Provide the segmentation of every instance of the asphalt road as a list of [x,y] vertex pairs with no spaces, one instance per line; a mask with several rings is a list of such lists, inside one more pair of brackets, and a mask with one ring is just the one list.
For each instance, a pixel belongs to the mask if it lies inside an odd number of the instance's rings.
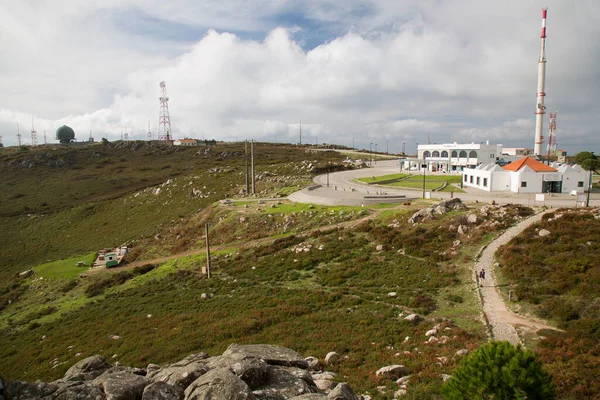
[[[405,190],[376,185],[368,185],[356,181],[357,178],[373,176],[379,176],[401,172],[396,160],[377,161],[372,167],[362,169],[338,172],[321,175],[314,178],[315,185],[311,187],[292,194],[289,199],[296,202],[326,205],[357,205],[379,203],[399,203],[414,199],[422,199],[422,190]],[[438,199],[446,199],[452,196],[461,198],[464,202],[483,202],[488,203],[493,200],[499,204],[521,204],[529,206],[546,206],[554,208],[563,207],[582,207],[576,203],[576,197],[568,194],[558,194],[546,195],[545,201],[535,201],[535,194],[520,194],[509,192],[488,192],[472,188],[462,188],[466,193],[431,192],[431,198]],[[590,206],[600,206],[600,194],[592,192]],[[390,196],[397,196],[395,199]]]

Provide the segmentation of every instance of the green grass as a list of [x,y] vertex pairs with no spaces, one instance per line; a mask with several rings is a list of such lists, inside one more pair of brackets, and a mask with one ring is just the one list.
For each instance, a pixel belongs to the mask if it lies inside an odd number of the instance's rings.
[[391,174],[380,176],[369,177],[359,178],[357,180],[364,183],[377,183],[379,182],[391,180],[403,178],[410,175],[407,174],[397,173],[395,174]]
[[266,214],[288,214],[304,212],[314,212],[318,211],[330,213],[349,212],[359,212],[363,209],[358,206],[329,206],[313,205],[301,203],[296,203],[286,202],[282,204],[267,204],[263,205],[264,209],[261,213]]
[[[97,252],[84,255],[86,256],[75,257],[67,259],[55,261],[40,265],[34,268],[37,275],[48,278],[75,278],[92,266],[97,256]],[[77,266],[78,261],[84,261],[84,267]]]

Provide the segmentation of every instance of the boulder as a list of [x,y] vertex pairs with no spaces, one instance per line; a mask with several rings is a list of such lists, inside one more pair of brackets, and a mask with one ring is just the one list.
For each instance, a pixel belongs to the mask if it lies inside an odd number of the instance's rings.
[[468,229],[466,225],[459,225],[457,231],[458,234],[461,235],[465,234],[466,233]]
[[308,364],[308,370],[311,371],[315,371],[319,370],[321,365],[319,359],[315,357],[310,356],[305,358]]
[[435,328],[432,329],[427,331],[425,334],[426,337],[429,337],[437,334],[437,329]]
[[108,400],[135,400],[141,398],[145,387],[152,382],[144,377],[128,372],[116,372],[114,373],[105,373],[94,379],[93,383],[101,385],[104,389],[104,391]]
[[450,379],[451,379],[451,375],[445,374],[440,374],[440,378],[445,382]]
[[327,396],[327,400],[360,400],[347,383],[339,383]]
[[469,351],[468,349],[461,349],[457,351],[456,350],[455,356],[460,357],[462,357],[468,355]]
[[7,399],[13,399],[17,400],[24,399],[33,399],[48,398],[60,388],[56,383],[48,383],[40,381],[30,382],[14,381],[12,382],[7,382],[5,390]]
[[110,365],[106,362],[105,358],[99,355],[95,355],[81,360],[69,368],[65,374],[63,380],[66,381],[87,381],[92,380],[100,375],[110,368]]
[[297,367],[307,369],[308,365],[307,361],[294,351],[290,349],[281,346],[264,344],[246,345],[231,344],[223,354],[223,356],[238,359],[248,358],[246,357],[261,359],[270,365],[276,365],[292,367]]
[[405,317],[404,316],[404,320],[415,323],[421,320],[422,318],[417,314],[411,314]]
[[209,367],[204,363],[200,361],[191,361],[183,365],[177,365],[180,363],[177,363],[167,367],[148,374],[149,379],[155,382],[164,382],[184,390],[194,381],[199,377],[209,371]]
[[476,214],[469,214],[467,217],[467,222],[470,224],[476,224],[478,220],[478,218]]
[[258,399],[275,399],[282,398],[284,399],[310,393],[319,393],[318,388],[309,373],[304,370],[292,367],[270,366],[267,381],[258,390],[254,390],[253,393]]
[[327,396],[322,394],[310,393],[312,394],[306,394],[290,398],[289,400],[327,400]]
[[398,389],[394,394],[394,399],[396,399],[407,395],[407,393],[408,393],[406,389]]
[[169,384],[165,382],[155,382],[145,387],[141,399],[144,400],[184,400],[184,391],[179,387]]
[[329,365],[333,365],[339,363],[341,360],[341,355],[333,351],[328,353],[327,354],[325,358],[325,364],[329,366]]
[[397,297],[397,292],[389,292],[388,295],[388,297]]
[[544,237],[550,235],[550,231],[549,231],[546,229],[541,229],[538,234],[540,237]]
[[324,373],[315,374],[314,373],[312,377],[316,385],[320,390],[327,391],[333,389],[337,384],[336,378],[336,374],[332,372],[322,372]]
[[185,391],[185,400],[254,400],[255,398],[247,384],[235,375],[229,369],[223,368],[220,368],[209,371],[201,376],[189,385]]
[[53,400],[79,400],[83,399],[98,400],[103,400],[108,398],[103,389],[100,385],[89,382],[85,382],[77,385],[66,386],[56,391],[53,395]]
[[376,247],[376,251],[380,252],[381,251],[383,250],[383,245],[379,244],[381,245],[377,245]]
[[34,275],[34,271],[35,270],[31,269],[19,273],[19,277],[22,278],[26,278],[31,276]]
[[255,358],[248,358],[237,360],[238,359],[222,356],[210,358],[207,365],[210,369],[219,368],[229,368],[232,372],[246,383],[251,389],[255,389],[262,385],[267,379],[269,365],[264,360]]
[[402,365],[391,365],[380,368],[376,373],[376,376],[381,377],[385,376],[386,377],[391,377],[395,379],[408,374],[410,370],[406,366]]

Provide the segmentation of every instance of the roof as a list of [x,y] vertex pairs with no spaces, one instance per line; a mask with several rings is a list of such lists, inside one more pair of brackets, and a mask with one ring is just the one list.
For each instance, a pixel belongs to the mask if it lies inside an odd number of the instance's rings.
[[536,172],[557,172],[557,170],[533,158],[529,157],[525,157],[509,164],[503,167],[503,169],[511,171],[518,171],[526,167],[528,167],[532,170]]
[[198,142],[194,139],[180,139],[177,141],[184,143],[195,143]]

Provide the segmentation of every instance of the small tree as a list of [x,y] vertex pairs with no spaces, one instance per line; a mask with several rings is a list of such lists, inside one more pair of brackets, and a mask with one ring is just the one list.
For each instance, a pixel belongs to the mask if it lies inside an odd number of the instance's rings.
[[505,341],[492,341],[476,350],[463,360],[446,383],[442,386],[442,394],[447,399],[554,399],[554,392],[551,377],[544,371],[541,364],[534,353],[526,349],[522,349],[520,345],[516,347]]

